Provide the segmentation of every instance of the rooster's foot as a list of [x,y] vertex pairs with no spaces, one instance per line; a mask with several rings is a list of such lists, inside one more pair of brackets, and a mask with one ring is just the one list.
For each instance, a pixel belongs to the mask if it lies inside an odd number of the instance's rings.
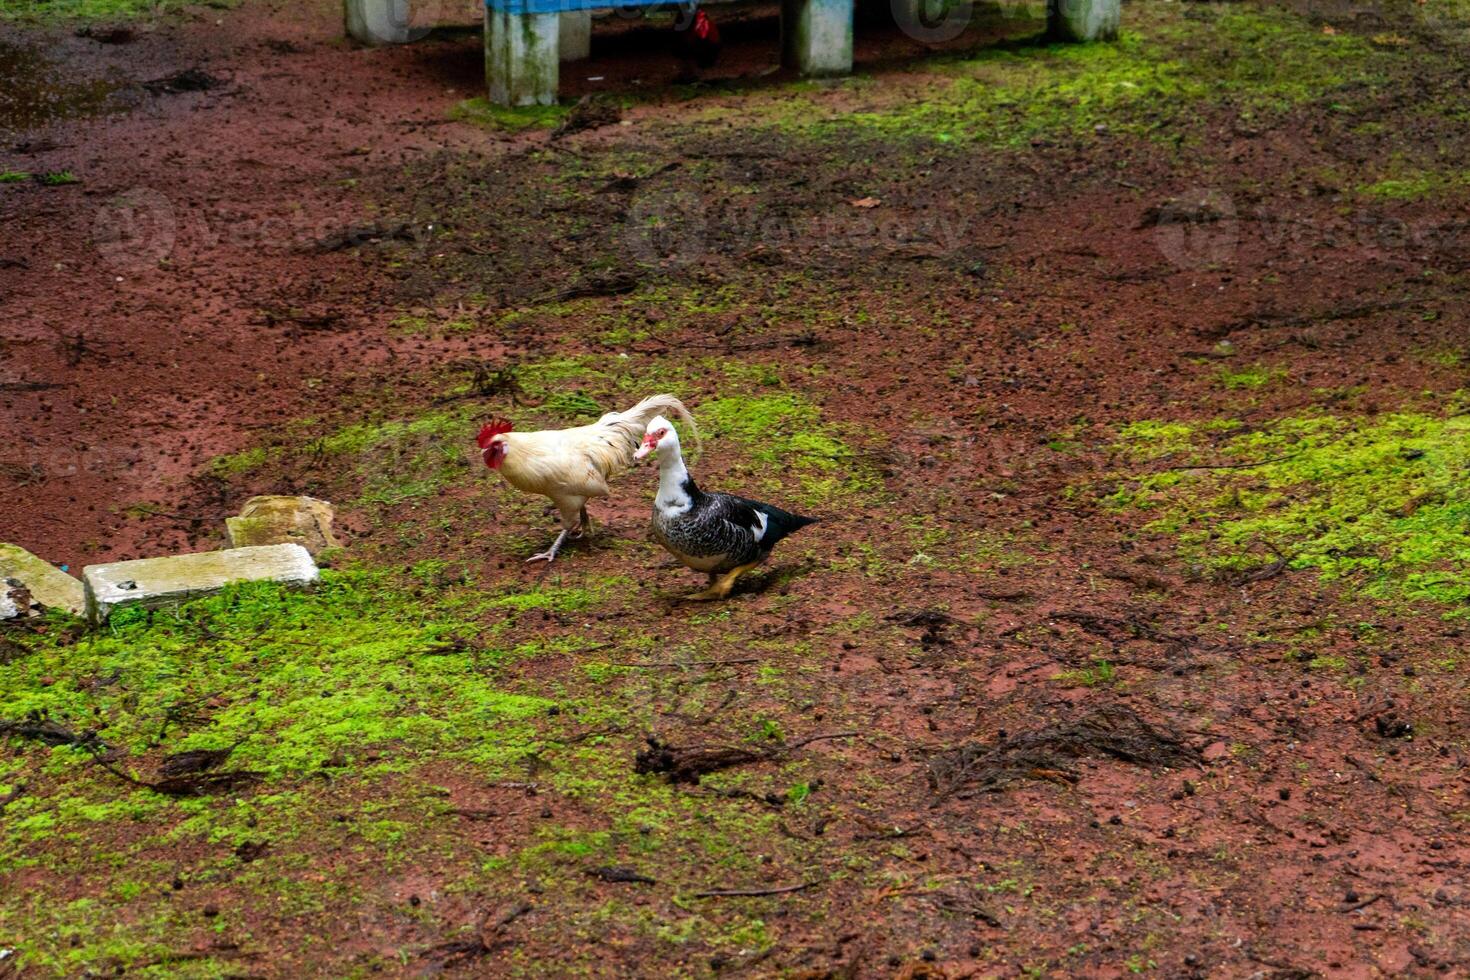
[[568,537],[569,531],[563,530],[557,537],[550,548],[545,552],[534,555],[525,560],[528,563],[543,560],[549,564],[555,560],[566,538]]

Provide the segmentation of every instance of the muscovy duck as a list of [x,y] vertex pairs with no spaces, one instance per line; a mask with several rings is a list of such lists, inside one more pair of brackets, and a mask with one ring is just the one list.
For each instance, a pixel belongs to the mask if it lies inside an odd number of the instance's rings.
[[693,601],[724,599],[729,595],[739,577],[765,561],[779,541],[818,519],[794,514],[771,505],[723,493],[705,493],[695,483],[683,462],[678,434],[671,423],[660,415],[649,421],[643,443],[634,455],[637,460],[656,452],[660,470],[660,484],[653,506],[652,529],[655,539],[686,566],[708,574],[711,582],[705,591],[687,597]]

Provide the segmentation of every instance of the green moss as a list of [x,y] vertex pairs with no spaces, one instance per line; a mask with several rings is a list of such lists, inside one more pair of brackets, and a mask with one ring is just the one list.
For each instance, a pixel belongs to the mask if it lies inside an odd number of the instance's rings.
[[545,411],[567,418],[573,421],[592,422],[605,413],[605,409],[589,396],[581,392],[574,391],[570,392],[557,392],[548,397],[541,407]]
[[1470,188],[1470,171],[1438,172],[1426,172],[1422,171],[1386,178],[1360,188],[1360,193],[1366,196],[1387,200],[1409,201],[1460,193]]
[[435,494],[451,483],[464,478],[471,462],[467,452],[474,434],[475,410],[471,407],[452,412],[433,412],[414,419],[352,423],[321,439],[317,445],[326,455],[355,457],[354,467],[362,482],[362,502],[386,506]]
[[262,467],[276,454],[266,447],[253,447],[238,453],[217,457],[208,464],[207,470],[214,475],[223,478],[246,474]]
[[[1169,428],[1176,465],[1130,481],[1114,498],[1115,502],[1158,511],[1152,529],[1179,535],[1187,552],[1210,567],[1229,572],[1263,566],[1284,555],[1292,568],[1315,570],[1325,578],[1355,585],[1370,596],[1431,600],[1463,606],[1470,595],[1470,416],[1464,415],[1464,393],[1448,398],[1451,414],[1441,417],[1408,412],[1371,418],[1327,416],[1287,417],[1216,444],[1211,434],[1234,425],[1201,427],[1188,434]],[[1120,447],[1140,460],[1159,459],[1157,447],[1137,434],[1151,429],[1129,427]],[[1187,469],[1192,461],[1211,468]]]
[[1051,679],[1066,686],[1085,687],[1111,686],[1117,680],[1116,669],[1110,662],[1094,657],[1091,666],[1062,671],[1054,675]]
[[630,586],[630,581],[619,576],[596,583],[590,587],[563,588],[545,587],[530,591],[511,591],[491,599],[486,603],[489,608],[513,610],[519,612],[534,610],[543,610],[559,612],[571,612],[583,610],[597,604],[610,594]]
[[1219,381],[1228,389],[1257,389],[1287,377],[1288,371],[1284,366],[1267,366],[1256,364],[1233,371],[1223,367],[1218,374]]
[[[194,0],[43,0],[0,0],[0,20],[47,22],[71,20],[114,20],[147,17],[179,10],[192,4]],[[233,0],[207,0],[206,6],[226,8],[234,5]]]
[[716,440],[727,439],[739,445],[741,452],[768,474],[767,487],[789,487],[794,478],[803,498],[814,501],[870,492],[880,485],[874,472],[836,434],[834,429],[822,421],[819,409],[790,393],[749,397],[728,396],[701,403],[696,414],[703,428]]
[[1179,453],[1190,449],[1201,433],[1227,431],[1240,426],[1239,422],[1232,420],[1220,420],[1199,424],[1153,420],[1142,420],[1125,425],[1119,432],[1120,441],[1134,457],[1152,458]]
[[[950,60],[943,69],[952,78],[948,88],[926,88],[922,99],[900,90],[882,92],[860,78],[846,84],[873,110],[833,113],[819,91],[808,97],[800,87],[770,97],[771,120],[783,128],[829,135],[864,133],[885,136],[919,136],[943,142],[960,140],[1019,147],[1038,137],[1091,136],[1096,125],[1145,137],[1172,131],[1171,118],[1183,121],[1201,103],[1230,103],[1247,115],[1282,111],[1303,103],[1330,99],[1340,107],[1365,95],[1346,88],[1360,81],[1369,92],[1385,78],[1387,67],[1410,57],[1402,52],[1378,47],[1346,31],[1326,35],[1309,22],[1284,11],[1243,8],[1185,17],[1177,6],[1134,8],[1125,19],[1126,31],[1116,43],[1084,45],[1013,44]],[[1019,30],[1040,29],[1039,20],[1013,24]]]
[[517,107],[507,107],[494,104],[483,98],[478,97],[462,101],[451,112],[451,118],[489,128],[515,132],[533,129],[553,128],[563,120],[570,108],[562,105]]
[[52,187],[77,184],[82,181],[70,171],[58,171],[39,174],[35,179],[44,186]]
[[[231,760],[275,777],[312,770],[345,752],[349,758],[392,742],[396,753],[442,752],[489,761],[515,758],[532,735],[521,723],[545,710],[549,702],[502,691],[476,667],[509,651],[473,650],[462,637],[477,634],[479,627],[460,618],[485,601],[473,590],[445,591],[429,606],[376,573],[327,571],[319,589],[303,594],[271,585],[245,587],[183,607],[176,619],[137,610],[119,610],[107,631],[70,646],[39,641],[26,657],[0,667],[0,717],[17,717],[35,711],[80,728],[98,728],[102,739],[132,753],[145,753],[160,734],[179,728],[182,707],[213,699],[205,724],[193,723],[175,750],[239,744]],[[68,764],[85,762],[86,754],[64,749],[52,755]],[[95,691],[85,679],[115,675],[119,682]]]
[[0,172],[0,184],[25,182],[31,179],[32,175],[28,172],[18,171],[6,170]]

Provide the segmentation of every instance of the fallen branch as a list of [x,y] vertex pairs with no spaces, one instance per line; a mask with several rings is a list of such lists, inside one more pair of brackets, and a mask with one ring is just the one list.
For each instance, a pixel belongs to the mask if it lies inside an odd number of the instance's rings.
[[108,755],[114,751],[93,732],[78,734],[38,714],[33,714],[30,718],[18,721],[0,720],[0,737],[10,735],[37,740],[52,746],[70,745],[91,752],[94,763],[106,771],[132,785],[170,796],[202,796],[229,790],[263,778],[264,773],[245,770],[209,771],[224,761],[233,749],[185,752],[165,758],[161,767],[163,778],[153,781],[138,778],[115,765]]
[[1253,468],[1272,464],[1292,459],[1304,454],[1306,450],[1299,451],[1259,460],[1234,463],[1210,464],[1184,464],[1166,467],[1151,471],[1147,475],[1153,475],[1169,472],[1195,470],[1232,470]]
[[417,241],[417,237],[408,223],[390,224],[378,222],[368,224],[348,226],[313,242],[307,250],[313,249],[319,252],[328,253],[357,248],[367,244],[388,241]]
[[990,601],[1009,602],[1024,601],[1032,598],[1032,593],[1021,589],[1008,591],[1000,590],[996,591],[984,590],[973,591],[971,594],[976,597]]
[[1186,648],[1192,645],[1194,639],[1185,635],[1162,632],[1151,624],[1134,618],[1118,618],[1077,611],[1063,611],[1053,612],[1048,618],[1069,623],[1112,642],[1120,642],[1113,637],[1116,630],[1125,633],[1124,639],[1139,639]]
[[509,941],[501,932],[518,919],[534,909],[530,902],[521,901],[512,905],[505,911],[498,915],[492,912],[486,914],[473,938],[442,943],[425,951],[422,957],[437,959],[446,966],[455,961],[469,961],[494,952]]
[[336,313],[314,314],[293,310],[261,310],[265,326],[274,326],[280,323],[290,323],[308,329],[332,329],[342,322],[342,317]]
[[1368,898],[1347,906],[1339,910],[1342,913],[1349,913],[1363,909],[1373,904],[1386,897],[1386,893],[1378,893]]
[[1270,310],[1253,313],[1229,323],[1196,331],[1202,339],[1218,342],[1234,333],[1258,325],[1277,327],[1303,326],[1318,323],[1354,319],[1374,314],[1403,308],[1412,304],[1412,300],[1391,300],[1343,306],[1313,313],[1291,314]]
[[575,299],[604,297],[622,295],[633,292],[640,285],[640,280],[632,275],[620,274],[586,280],[562,289],[534,297],[530,302],[536,305],[552,302],[563,302]]
[[1013,736],[990,746],[973,743],[933,756],[928,763],[930,783],[935,792],[934,806],[963,787],[974,787],[976,792],[996,791],[1021,778],[1039,779],[1067,785],[1075,784],[1081,777],[1067,766],[1066,760],[1094,756],[1110,757],[1145,766],[1181,767],[1199,764],[1199,753],[1176,732],[1152,726],[1124,705],[1108,705],[1087,713],[1071,721],[1052,724],[1035,731]]
[[61,388],[66,386],[60,383],[40,382],[20,381],[18,382],[0,382],[0,392],[8,393],[41,391]]
[[109,752],[109,747],[97,737],[96,732],[76,733],[34,712],[29,718],[17,721],[0,719],[0,737],[11,736],[36,740],[53,747],[67,745],[85,748],[95,752]]
[[729,889],[713,890],[694,893],[693,898],[754,897],[793,893],[815,886],[816,881],[809,881],[793,885],[753,889]]
[[956,913],[984,923],[993,928],[1002,928],[1002,922],[998,917],[983,907],[967,899],[941,892],[924,896],[941,910]]
[[628,883],[655,884],[656,880],[629,867],[621,866],[607,866],[587,870],[586,874],[590,876],[609,883]]
[[609,664],[609,666],[624,668],[661,669],[675,669],[705,666],[720,666],[741,665],[762,662],[762,658],[751,657],[722,660],[708,660],[673,662],[661,662],[641,663],[617,662]]
[[703,775],[728,768],[758,762],[783,760],[796,750],[815,741],[856,736],[857,732],[840,732],[814,735],[797,741],[770,748],[757,749],[723,746],[677,746],[663,742],[651,735],[646,738],[648,748],[636,753],[634,769],[638,774],[663,774],[672,783],[686,782],[697,784]]

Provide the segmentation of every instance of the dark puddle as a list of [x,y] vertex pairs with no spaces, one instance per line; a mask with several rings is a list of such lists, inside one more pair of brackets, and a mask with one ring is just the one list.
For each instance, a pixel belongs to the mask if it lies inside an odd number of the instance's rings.
[[59,121],[98,114],[113,109],[113,94],[119,87],[118,82],[75,77],[71,70],[47,57],[40,48],[0,40],[0,133],[22,134]]

